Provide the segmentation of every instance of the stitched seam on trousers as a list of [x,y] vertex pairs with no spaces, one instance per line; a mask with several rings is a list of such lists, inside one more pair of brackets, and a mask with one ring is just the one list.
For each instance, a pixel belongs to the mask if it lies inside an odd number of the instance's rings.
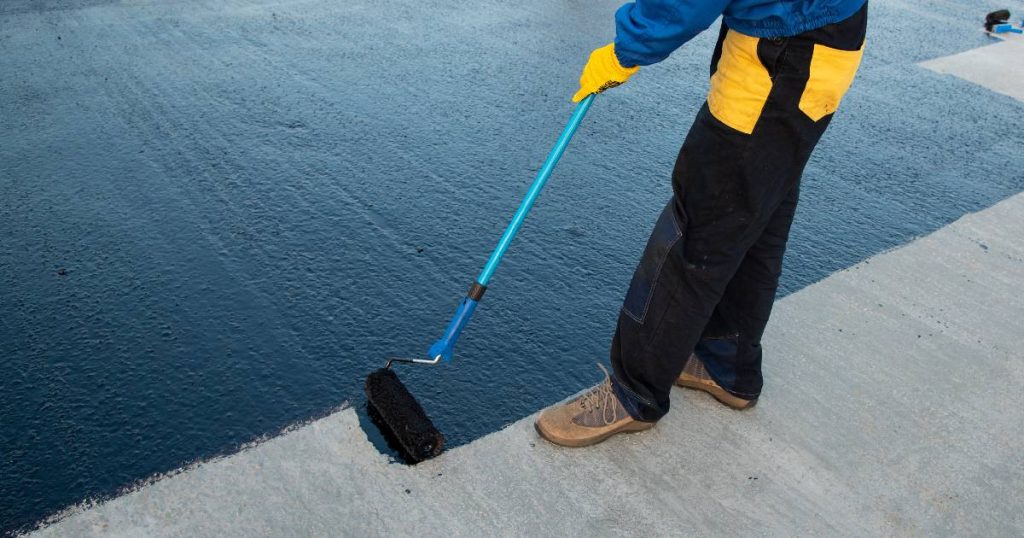
[[[642,348],[640,354],[646,354],[651,350],[652,343],[655,337],[653,336],[651,338],[647,339]],[[654,336],[659,332],[662,326],[666,321],[664,315],[658,321],[658,323],[651,332]],[[679,284],[677,281],[676,284],[669,296],[670,305],[671,301],[675,300],[675,294]]]
[[643,311],[638,319],[624,304],[622,310],[628,316],[639,324],[643,324],[645,319],[658,284],[658,280],[662,271],[664,265],[675,246],[683,236],[683,232],[679,228],[678,222],[674,214],[671,217],[675,223],[676,233],[675,239],[671,242],[666,250],[666,254],[660,262],[653,276],[651,285],[646,298]]
[[657,407],[652,402],[645,398],[639,395],[634,391],[628,387],[623,383],[618,378],[613,376],[616,384],[619,388],[623,390],[638,401],[644,404],[649,407]]
[[[784,64],[787,60],[790,52],[790,45],[788,42],[776,58],[771,70],[765,65],[765,69],[771,73],[771,79],[772,83],[760,113],[751,131],[748,135],[752,137],[758,132],[758,128],[762,123],[765,111],[771,106],[779,106],[777,92],[782,91],[777,79],[780,75],[779,70],[779,66]],[[749,155],[749,150],[752,145],[748,143],[742,154],[742,158],[745,162]]]

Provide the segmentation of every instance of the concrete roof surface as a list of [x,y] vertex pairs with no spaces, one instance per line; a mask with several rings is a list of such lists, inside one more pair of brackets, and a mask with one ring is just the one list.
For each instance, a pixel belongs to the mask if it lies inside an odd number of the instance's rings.
[[993,90],[999,93],[1024,101],[1024,84],[1020,80],[1020,73],[1024,72],[1024,38],[1012,38],[988,46],[976,48],[952,55],[921,62],[920,65],[938,73],[951,74]]
[[586,449],[560,449],[537,437],[531,417],[414,467],[393,463],[370,444],[353,409],[346,409],[231,456],[208,462],[94,507],[77,511],[34,534],[38,536],[201,536],[566,535],[579,536],[634,535],[1021,535],[1024,531],[1024,397],[1024,362],[1019,348],[1024,305],[1019,299],[1024,279],[1024,195],[1018,195],[897,250],[886,252],[779,301],[765,341],[776,353],[766,372],[766,390],[758,406],[742,413],[728,409],[701,393],[677,389],[672,412],[651,431],[612,439]]

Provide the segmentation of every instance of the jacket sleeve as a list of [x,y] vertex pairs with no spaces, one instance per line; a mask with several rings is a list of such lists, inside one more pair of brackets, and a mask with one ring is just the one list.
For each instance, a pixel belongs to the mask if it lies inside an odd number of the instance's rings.
[[616,26],[615,53],[621,64],[626,67],[657,63],[669,56],[673,51],[710,26],[723,12],[731,0],[637,0],[620,7],[615,14]]

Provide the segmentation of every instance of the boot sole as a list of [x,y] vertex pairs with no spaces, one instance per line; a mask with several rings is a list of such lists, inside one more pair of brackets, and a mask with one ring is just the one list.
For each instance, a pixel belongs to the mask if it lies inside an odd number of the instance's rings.
[[753,407],[757,402],[757,398],[750,400],[740,398],[729,393],[720,387],[708,385],[695,380],[678,379],[675,384],[680,387],[702,391],[709,394],[721,403],[731,408],[738,410],[744,410]]
[[654,427],[655,423],[651,422],[634,421],[620,429],[614,429],[594,437],[583,439],[568,439],[562,438],[545,431],[538,422],[534,423],[535,428],[539,435],[548,441],[559,446],[575,448],[589,446],[599,443],[614,435],[621,433],[635,433],[648,430]]

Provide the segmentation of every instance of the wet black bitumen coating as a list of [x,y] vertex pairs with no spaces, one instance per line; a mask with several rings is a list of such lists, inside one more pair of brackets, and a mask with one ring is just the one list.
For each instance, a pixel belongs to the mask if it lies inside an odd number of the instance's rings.
[[[89,496],[110,495],[137,480],[221,453],[347,402],[362,402],[364,376],[390,357],[420,354],[439,336],[571,112],[570,98],[589,50],[611,40],[615,1],[417,2],[411,0],[152,2],[3,0],[0,14],[0,529],[18,528]],[[621,300],[651,227],[668,196],[672,162],[706,90],[713,31],[596,101],[495,277],[449,364],[402,369],[402,380],[453,446],[465,444],[598,381]],[[979,27],[985,13],[969,3],[908,1],[873,3],[863,69],[807,168],[782,284],[784,295],[1022,190],[1020,103],[966,82],[917,68],[913,63],[988,44]],[[786,356],[766,348],[765,368]]]
[[403,450],[403,454],[410,463],[416,463],[439,455],[444,449],[444,436],[434,425],[422,407],[401,381],[393,370],[381,368],[373,372],[367,377],[364,389],[371,411],[375,412],[378,424],[382,429],[384,434],[393,436]]

